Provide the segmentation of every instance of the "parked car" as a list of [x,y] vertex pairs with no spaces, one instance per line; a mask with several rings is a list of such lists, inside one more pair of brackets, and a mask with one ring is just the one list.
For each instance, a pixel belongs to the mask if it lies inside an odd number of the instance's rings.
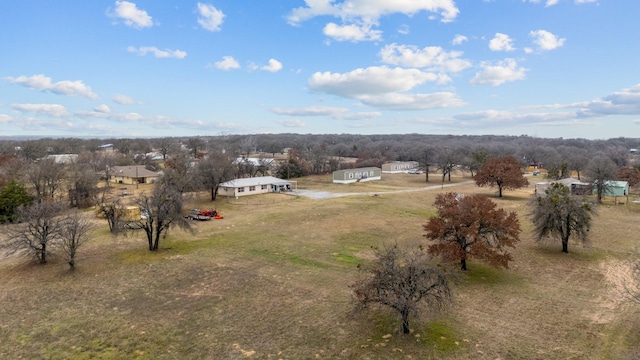
[[410,174],[421,174],[422,172],[421,170],[417,169],[411,169],[407,172]]

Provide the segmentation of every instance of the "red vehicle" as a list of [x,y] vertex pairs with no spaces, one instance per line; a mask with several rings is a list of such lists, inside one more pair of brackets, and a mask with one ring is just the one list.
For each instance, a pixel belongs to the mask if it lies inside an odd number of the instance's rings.
[[197,211],[198,215],[207,216],[216,219],[223,219],[223,217],[217,210],[213,209],[202,209],[202,210]]

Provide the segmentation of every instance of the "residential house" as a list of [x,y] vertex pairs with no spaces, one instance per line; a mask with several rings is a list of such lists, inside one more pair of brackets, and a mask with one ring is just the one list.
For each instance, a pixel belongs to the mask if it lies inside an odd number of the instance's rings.
[[401,173],[409,171],[409,170],[418,168],[419,163],[415,161],[396,161],[392,162],[386,163],[382,165],[382,173]]
[[144,165],[134,165],[130,166],[114,166],[109,169],[108,177],[108,181],[119,184],[128,184],[133,185],[138,184],[153,183],[158,177],[160,173],[148,170]]
[[348,183],[370,181],[376,180],[380,180],[382,171],[380,168],[374,167],[368,167],[364,168],[359,168],[339,170],[333,172],[333,183]]
[[289,181],[270,176],[263,176],[261,177],[241,178],[221,183],[218,187],[217,194],[223,196],[228,196],[235,197],[268,193],[272,192],[276,193],[293,191],[292,183]]

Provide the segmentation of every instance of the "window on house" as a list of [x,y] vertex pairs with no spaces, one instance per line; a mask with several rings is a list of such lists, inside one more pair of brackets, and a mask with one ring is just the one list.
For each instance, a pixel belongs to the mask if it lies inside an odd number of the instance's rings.
[[261,185],[261,190],[266,190],[267,189],[267,185]]
[[349,177],[348,175],[349,179],[353,179],[354,174],[353,173],[349,173]]
[[250,186],[249,189],[249,191],[255,191],[255,186]]
[[245,191],[244,187],[240,187],[239,189],[238,187],[238,193],[243,192]]
[[368,176],[374,176],[374,171],[370,171],[370,175]]

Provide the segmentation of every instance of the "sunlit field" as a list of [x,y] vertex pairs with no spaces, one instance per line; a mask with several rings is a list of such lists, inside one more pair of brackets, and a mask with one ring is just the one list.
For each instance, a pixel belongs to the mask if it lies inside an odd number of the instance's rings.
[[[456,176],[452,180],[463,185],[441,189],[441,176],[432,173],[428,184],[424,175],[383,174],[383,180],[354,184],[332,184],[330,175],[296,179],[298,188],[335,192],[362,192],[368,194],[319,200],[280,194],[259,195],[250,201],[235,203],[222,198],[211,204],[208,193],[189,194],[186,209],[216,207],[225,219],[192,223],[194,232],[172,231],[161,242],[159,252],[149,252],[142,233],[114,238],[109,234],[106,221],[97,219],[92,241],[78,254],[77,269],[73,273],[59,256],[44,265],[33,264],[28,258],[11,256],[0,259],[0,358],[99,359],[474,359],[624,359],[639,355],[640,310],[624,301],[620,291],[626,273],[624,263],[633,255],[640,230],[637,210],[628,204],[599,206],[588,246],[569,242],[569,254],[562,254],[559,241],[541,245],[534,243],[526,206],[534,187],[505,192],[505,198],[496,198],[496,190],[463,183],[471,178]],[[485,194],[506,210],[518,212],[523,232],[509,269],[495,269],[471,259],[466,273],[451,269],[455,303],[447,313],[411,320],[412,334],[402,335],[399,320],[393,312],[384,309],[355,315],[349,286],[358,276],[358,266],[372,259],[371,247],[395,242],[406,247],[426,244],[422,227],[435,212],[432,203],[440,191]],[[430,190],[390,193],[384,192],[433,186]]]

